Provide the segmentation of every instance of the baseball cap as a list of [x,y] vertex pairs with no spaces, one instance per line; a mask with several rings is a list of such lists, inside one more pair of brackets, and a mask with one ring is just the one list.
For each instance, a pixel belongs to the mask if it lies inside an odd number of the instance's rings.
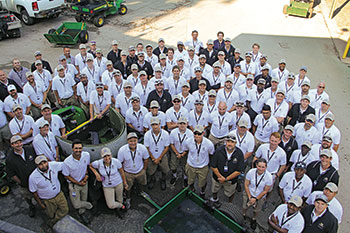
[[112,155],[112,153],[110,149],[111,148],[105,147],[103,148],[102,148],[100,153],[102,158],[106,156],[107,155]]
[[150,121],[151,125],[156,124],[160,124],[160,121],[158,117],[152,117]]
[[187,123],[187,118],[183,116],[181,116],[177,122],[177,123],[181,124],[179,123]]
[[146,48],[151,47],[152,48],[154,47],[150,44],[148,44],[144,47]]
[[307,79],[306,79],[302,82],[302,86],[305,85],[309,86],[310,88],[310,84],[311,85],[309,80]]
[[36,60],[35,62],[35,66],[39,64],[42,64],[42,61],[40,60]]
[[154,101],[151,101],[150,106],[150,108],[159,108],[159,104],[156,100],[152,100]]
[[332,151],[328,149],[322,149],[320,152],[320,156],[323,155],[327,156],[328,158],[332,158]]
[[10,142],[11,144],[16,142],[20,140],[23,141],[22,137],[19,135],[15,135],[11,137]]
[[131,66],[131,70],[137,69],[138,71],[138,68],[137,64],[132,64]]
[[79,47],[79,49],[86,49],[86,45],[84,44],[80,44]]
[[278,89],[276,94],[280,94],[278,93],[285,95],[285,91],[283,89],[279,89],[279,91]]
[[113,65],[113,62],[111,60],[107,60],[106,62],[106,66],[111,65]]
[[142,75],[148,76],[147,75],[146,71],[143,70],[139,72],[140,77]]
[[281,59],[279,62],[279,64],[286,64],[286,60],[285,59]]
[[265,65],[260,69],[263,70],[269,70],[269,67]]
[[220,51],[219,50],[218,55],[223,55],[224,56],[225,55],[224,51]]
[[166,59],[167,56],[165,55],[167,54],[161,53],[159,56],[160,59]]
[[193,46],[191,44],[188,48],[188,51],[194,51],[195,50]]
[[49,125],[49,122],[45,120],[43,120],[39,122],[39,128],[41,128],[45,126],[45,125]]
[[326,115],[325,119],[330,119],[328,120],[334,121],[334,114],[330,112]]
[[325,141],[333,143],[332,142],[332,137],[329,135],[325,135],[322,137],[322,141]]
[[95,87],[96,85],[96,89],[99,88],[103,88],[104,86],[102,82],[96,82]]
[[234,133],[230,132],[225,138],[226,141],[231,141],[236,142],[236,137]]
[[294,127],[292,125],[289,125],[285,126],[284,130],[285,129],[286,130],[290,130],[293,134],[294,132]]
[[302,144],[302,146],[307,146],[310,150],[312,146],[312,143],[309,141],[304,141]]
[[63,55],[62,54],[59,58],[59,61],[66,60],[66,57]]
[[207,42],[208,45],[213,45],[214,43],[212,39],[209,39]]
[[177,100],[181,100],[181,99],[180,95],[174,95],[172,101],[173,99],[173,101],[177,99]]
[[121,75],[121,72],[118,70],[116,70],[112,72],[113,77],[115,75]]
[[248,128],[248,122],[246,120],[242,119],[240,120],[239,120],[238,124],[237,122],[238,127],[243,127]]
[[204,105],[203,100],[199,99],[196,99],[194,104],[196,105],[199,104],[203,105],[203,103]]
[[124,86],[123,84],[124,89],[126,87],[132,87],[132,84],[128,81],[124,81]]
[[137,134],[134,132],[130,132],[127,136],[127,140],[133,138],[138,138]]
[[234,65],[234,68],[239,67],[241,68],[241,65],[238,63]]
[[314,114],[311,114],[307,115],[305,120],[311,121],[314,122],[316,121],[316,118]]
[[182,87],[186,87],[190,88],[190,84],[188,82],[184,82],[182,86]]
[[139,51],[137,55],[140,56],[145,56],[145,53],[142,51],[140,51],[140,53]]
[[291,79],[295,80],[293,79],[295,79],[295,74],[291,72],[288,74],[288,78]]
[[260,78],[257,82],[257,84],[261,84],[265,85],[266,84],[266,80],[262,78]]
[[184,60],[183,56],[179,56],[178,58],[177,56],[177,61],[184,61]]
[[48,104],[43,104],[41,108],[41,112],[42,111],[47,108],[51,109],[51,106]]
[[329,99],[325,99],[321,102],[327,105],[330,105],[330,103]]
[[129,46],[128,50],[130,51],[135,50],[135,48],[132,44],[131,46]]
[[26,77],[33,76],[33,73],[31,71],[27,71],[26,73]]
[[90,41],[90,45],[96,45],[96,41]]
[[94,59],[93,55],[89,54],[88,53],[86,61],[93,61]]
[[322,193],[323,194],[320,194],[316,195],[315,200],[315,201],[320,200],[327,204],[328,204],[328,200],[327,196]]
[[198,85],[206,85],[206,84],[205,80],[200,80]]
[[195,72],[199,71],[202,72],[202,68],[198,66],[197,65],[194,69]]
[[96,53],[102,53],[102,49],[98,48],[96,49]]
[[302,70],[303,70],[307,72],[307,67],[305,66],[303,66],[299,69]]
[[163,42],[165,42],[163,38],[159,38],[158,41],[158,43],[162,41]]
[[63,64],[62,66],[61,64],[57,66],[57,71],[64,70]]
[[289,199],[288,203],[294,204],[296,207],[301,207],[303,203],[303,201],[301,197],[299,196],[293,196]]
[[306,170],[306,164],[304,162],[300,161],[296,163],[294,168],[297,169],[302,169]]
[[10,84],[7,88],[8,92],[11,92],[12,90],[16,90],[16,87],[12,84]]
[[264,107],[263,105],[262,111],[271,111],[271,107],[269,105],[265,104],[264,103]]
[[235,53],[239,53],[240,55],[241,51],[239,48],[236,48],[235,51]]
[[216,67],[220,67],[221,69],[221,65],[219,61],[215,61],[217,62],[214,62],[213,67],[215,68]]
[[155,80],[155,85],[162,84],[164,83],[162,79],[159,79]]
[[247,79],[249,79],[254,80],[254,76],[252,74],[248,74],[246,78]]
[[308,100],[310,103],[310,97],[307,95],[303,95],[300,100]]
[[119,44],[117,40],[113,40],[112,43],[112,45],[118,45]]
[[13,113],[14,112],[18,109],[22,109],[21,105],[17,104],[14,104],[12,108]]
[[203,133],[204,129],[204,127],[200,125],[196,125],[194,128],[194,132],[196,132]]
[[40,51],[35,51],[34,54],[34,56],[42,55]]
[[250,52],[246,52],[245,54],[246,58],[248,55],[248,57],[252,57],[252,53]]
[[329,184],[328,182],[324,188],[325,189],[329,189],[331,192],[336,193],[338,192],[338,186],[334,183],[333,182],[329,182]]
[[181,41],[179,41],[178,40],[177,45],[183,45],[185,44]]
[[233,83],[234,82],[232,76],[228,76],[225,81],[225,82],[229,82]]
[[267,55],[263,54],[262,54],[260,58],[261,59],[262,58],[267,59]]
[[244,102],[240,101],[238,101],[235,103],[236,107],[244,107]]
[[271,82],[275,82],[279,83],[279,79],[275,76],[274,75],[271,79]]
[[123,50],[121,52],[121,56],[127,56],[127,51]]
[[208,93],[209,98],[211,96],[215,96],[215,98],[217,94],[215,90],[211,89]]
[[42,155],[38,155],[35,159],[35,164],[38,165],[42,162],[45,161],[47,162],[48,160],[46,156]]

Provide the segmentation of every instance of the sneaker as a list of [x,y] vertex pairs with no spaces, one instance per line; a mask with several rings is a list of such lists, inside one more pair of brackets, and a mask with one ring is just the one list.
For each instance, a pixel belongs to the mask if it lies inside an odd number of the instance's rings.
[[218,209],[221,205],[221,202],[220,204],[219,199],[215,199],[212,197],[211,196],[210,201],[213,202],[214,207]]
[[183,184],[183,185],[185,189],[188,185],[188,179],[184,179]]
[[257,226],[257,223],[255,219],[252,219],[251,222],[251,228],[254,230],[256,230]]
[[172,176],[171,181],[170,179],[170,184],[172,185],[176,185],[175,184],[178,179],[178,177]]
[[162,191],[166,190],[166,180],[164,179],[163,178],[160,182],[161,189]]
[[131,199],[129,198],[127,198],[125,202],[125,207],[126,209],[130,209],[131,207]]
[[35,213],[36,211],[35,206],[30,206],[29,209],[29,214],[28,212],[29,217],[33,218],[34,216],[35,218]]

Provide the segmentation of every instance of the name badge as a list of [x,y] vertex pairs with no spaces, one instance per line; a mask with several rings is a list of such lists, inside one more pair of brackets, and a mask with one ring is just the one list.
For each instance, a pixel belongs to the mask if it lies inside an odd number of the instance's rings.
[[228,166],[224,166],[224,172],[228,172],[229,168],[228,170]]

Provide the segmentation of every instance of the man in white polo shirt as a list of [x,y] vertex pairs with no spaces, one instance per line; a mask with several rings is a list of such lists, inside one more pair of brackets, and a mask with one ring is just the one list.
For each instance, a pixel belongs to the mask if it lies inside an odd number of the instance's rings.
[[80,53],[78,53],[75,57],[75,63],[76,69],[80,72],[86,67],[87,63],[87,59],[88,55],[86,49],[86,45],[84,44],[80,44],[79,47]]
[[189,112],[194,109],[194,102],[195,100],[193,96],[189,92],[190,88],[190,84],[188,82],[184,82],[182,86],[182,91],[179,95],[181,98],[181,102],[183,107],[185,107],[188,111]]
[[106,67],[107,69],[102,73],[101,78],[103,84],[105,89],[109,90],[112,85],[113,79],[114,79],[113,74],[114,71],[116,71],[116,69],[114,69],[112,61],[108,60],[106,62]]
[[33,140],[33,130],[35,127],[34,121],[32,117],[28,115],[23,114],[23,111],[21,106],[17,104],[15,104],[12,109],[13,109],[14,117],[9,123],[9,128],[12,135],[17,135],[21,136],[23,140],[23,144],[28,144],[32,142]]
[[152,129],[146,132],[144,138],[144,143],[149,153],[150,158],[149,160],[147,173],[148,177],[148,189],[153,189],[154,185],[155,178],[154,176],[156,172],[158,167],[159,167],[162,172],[161,181],[160,179],[161,190],[166,190],[166,176],[169,171],[169,169],[167,153],[169,149],[170,141],[169,135],[167,131],[161,129],[160,124],[160,120],[156,117],[151,118],[151,125]]
[[227,106],[227,111],[231,113],[231,112],[235,110],[235,103],[239,100],[239,96],[238,92],[234,89],[233,88],[233,81],[232,77],[227,77],[224,83],[224,88],[219,90],[217,94],[217,100],[220,102],[225,102]]
[[29,191],[33,193],[34,197],[38,204],[46,213],[49,218],[47,225],[51,227],[59,220],[68,214],[69,209],[66,198],[61,190],[61,186],[58,178],[58,174],[61,170],[62,172],[63,162],[48,162],[47,158],[43,155],[40,155],[35,158],[35,162],[38,168],[34,170],[29,177]]
[[96,116],[97,119],[101,119],[109,109],[111,104],[111,98],[110,93],[106,90],[104,90],[104,87],[102,82],[97,82],[96,85],[96,90],[92,91],[90,97],[89,104],[90,102],[90,120],[91,120]]
[[33,134],[34,136],[39,133],[38,129],[39,129],[40,122],[44,121],[46,120],[49,124],[49,130],[56,136],[61,136],[64,138],[66,138],[65,134],[66,132],[65,124],[64,123],[60,116],[56,115],[57,114],[52,114],[52,110],[50,106],[51,105],[45,104],[43,106],[42,104],[41,111],[42,117],[38,119],[35,123],[36,127],[34,127]]
[[332,149],[337,152],[337,151],[339,147],[341,138],[341,134],[339,130],[334,124],[335,118],[333,113],[328,113],[325,117],[324,123],[322,124],[318,124],[317,127],[319,135],[319,141],[321,144],[323,136],[325,136],[326,135],[331,137],[332,139],[333,144]]
[[170,162],[170,168],[172,172],[172,177],[170,181],[170,184],[175,185],[175,183],[178,179],[177,173],[177,169],[180,168],[181,171],[183,176],[184,182],[184,187],[187,187],[188,181],[186,174],[184,173],[186,161],[187,159],[187,151],[185,151],[184,146],[186,140],[190,138],[193,138],[193,134],[191,130],[187,128],[188,125],[186,117],[180,117],[177,123],[178,127],[171,131],[170,136],[170,148],[171,146],[170,155],[171,155]]
[[236,110],[231,113],[232,117],[233,125],[232,129],[234,129],[235,130],[239,121],[242,120],[246,121],[248,124],[248,129],[252,128],[251,127],[251,121],[249,116],[244,110],[244,103],[240,101],[237,101],[235,104],[235,109]]
[[89,110],[90,102],[89,104],[91,94],[96,88],[95,84],[94,83],[89,81],[86,75],[86,74],[81,73],[79,76],[80,77],[80,81],[77,85],[77,93],[78,99],[80,103],[80,106],[84,111],[87,116],[89,114]]
[[77,99],[76,92],[76,84],[73,78],[70,74],[65,74],[64,68],[61,64],[57,66],[58,75],[54,77],[53,81],[52,82],[52,89],[60,106],[65,107],[63,106],[69,105],[67,106],[72,105],[79,106]]
[[298,196],[302,198],[304,201],[309,196],[312,190],[312,182],[310,178],[305,174],[306,172],[306,165],[305,163],[300,161],[296,163],[294,170],[289,172],[285,173],[279,184],[279,192],[281,199],[283,203],[287,203],[293,195],[294,196]]
[[244,156],[245,162],[251,156],[254,150],[254,136],[249,132],[248,123],[246,120],[242,119],[237,123],[237,129],[236,129],[232,131],[236,136],[237,142],[236,146],[242,150]]
[[305,224],[304,219],[300,212],[300,210],[303,204],[303,201],[301,197],[297,196],[292,196],[294,197],[291,197],[287,204],[282,204],[278,206],[275,210],[270,216],[268,221],[270,225],[274,230],[274,232],[293,232],[298,233],[303,231],[304,225]]
[[80,73],[82,73],[86,74],[89,81],[95,83],[103,81],[101,80],[101,76],[100,69],[97,65],[94,64],[94,57],[90,54],[87,55],[86,64],[87,64],[81,71],[80,69]]
[[62,169],[62,173],[68,181],[69,189],[69,194],[71,202],[74,208],[77,209],[80,216],[83,222],[87,224],[89,223],[89,221],[84,214],[86,209],[90,209],[93,207],[91,203],[87,201],[88,195],[88,173],[87,168],[90,163],[90,153],[83,151],[83,145],[80,140],[73,140],[72,145],[72,149],[73,153],[65,159]]
[[143,186],[147,184],[146,171],[148,166],[148,162],[149,154],[146,147],[138,142],[137,133],[132,132],[127,135],[128,144],[123,146],[119,149],[117,159],[122,163],[126,178],[127,183],[126,194],[127,199],[125,205],[128,210],[131,206],[131,190],[135,181],[136,180],[140,186],[140,189],[143,190]]
[[112,74],[113,75],[113,79],[111,82],[109,87],[108,88],[108,92],[109,90],[112,100],[112,101],[115,106],[116,102],[116,98],[117,98],[119,94],[124,93],[124,84],[125,80],[122,77],[122,73],[118,70],[114,70]]
[[49,130],[49,123],[45,120],[44,120],[40,122],[39,129],[39,134],[35,135],[33,141],[33,147],[37,155],[41,154],[45,155],[48,159],[50,161],[59,161],[59,148],[55,138],[55,135],[51,132]]
[[276,97],[270,99],[265,103],[271,107],[272,114],[277,120],[280,125],[283,124],[284,121],[287,115],[289,110],[289,106],[287,102],[285,100],[285,91],[281,89],[279,89],[278,91],[277,89]]
[[290,167],[291,171],[293,171],[297,162],[303,162],[307,165],[312,162],[319,159],[319,156],[314,154],[311,150],[312,146],[312,143],[309,141],[304,141],[301,147],[301,149],[298,149],[293,152],[290,158],[288,166],[288,171]]
[[126,115],[125,120],[127,124],[128,130],[132,132],[136,132],[138,135],[138,137],[143,136],[144,130],[144,118],[148,111],[145,107],[140,105],[140,98],[136,96],[135,96],[131,98],[132,108],[130,108],[126,111]]
[[227,112],[227,106],[225,102],[220,102],[218,106],[218,110],[212,113],[211,114],[208,122],[209,124],[210,130],[210,134],[208,138],[216,147],[223,145],[225,136],[228,134],[233,125],[231,113]]
[[314,127],[314,124],[316,119],[314,114],[310,114],[306,116],[305,121],[304,123],[297,123],[294,127],[294,133],[295,139],[297,142],[300,149],[302,144],[305,141],[311,141],[312,144],[315,144],[319,142],[319,134],[318,130]]
[[126,111],[130,108],[132,107],[131,102],[131,98],[134,96],[138,96],[137,94],[133,92],[132,86],[130,82],[126,81],[124,81],[124,85],[123,86],[124,92],[122,92],[116,97],[115,102],[115,107],[117,111],[121,113],[123,117],[125,117]]
[[198,181],[198,186],[200,190],[200,195],[203,199],[205,196],[205,191],[207,182],[207,178],[209,170],[208,163],[209,165],[209,157],[214,154],[215,151],[213,143],[208,139],[204,137],[204,126],[197,125],[194,129],[194,137],[186,140],[185,143],[184,150],[188,152],[187,162],[185,167],[185,171],[188,177],[188,184],[191,190],[194,190],[194,183],[197,177]]
[[327,101],[329,101],[329,95],[324,91],[326,86],[326,85],[324,81],[322,81],[318,84],[317,89],[312,89],[309,91],[310,101],[310,106],[316,109],[321,107],[321,103],[326,100]]
[[181,97],[178,95],[174,95],[172,100],[173,104],[173,106],[166,111],[167,123],[167,127],[169,131],[170,131],[176,128],[178,119],[182,116],[188,116],[188,112],[186,108],[182,107],[181,101]]
[[209,113],[203,110],[203,106],[204,104],[202,100],[198,99],[197,99],[194,104],[195,104],[195,109],[192,110],[187,117],[189,118],[189,128],[193,131],[195,126],[197,125],[201,125],[202,126],[206,129],[208,126],[209,117],[210,117]]
[[14,117],[14,113],[12,111],[13,106],[17,104],[20,105],[23,110],[25,115],[29,115],[31,107],[31,103],[29,99],[25,94],[19,93],[18,93],[16,88],[15,86],[11,84],[12,85],[8,85],[7,89],[9,94],[4,100],[4,110],[10,119],[11,119]]
[[143,106],[145,106],[149,94],[154,88],[153,84],[150,83],[147,77],[147,73],[144,71],[140,71],[139,73],[139,77],[140,81],[138,83],[135,87],[135,93],[139,95],[142,107]]
[[312,153],[316,159],[314,160],[319,160],[321,151],[325,149],[329,149],[330,150],[332,155],[332,159],[331,162],[333,167],[337,170],[339,170],[339,156],[337,152],[333,149],[331,147],[333,143],[332,138],[332,137],[328,135],[324,135],[326,136],[323,136],[321,144],[316,144],[312,145],[310,154],[311,153]]
[[166,125],[166,117],[165,113],[159,110],[159,104],[156,100],[152,100],[150,104],[150,111],[145,115],[144,120],[144,127],[145,131],[147,131],[152,128],[151,125],[151,120],[153,117],[157,117],[160,121],[160,125],[162,129],[164,129]]

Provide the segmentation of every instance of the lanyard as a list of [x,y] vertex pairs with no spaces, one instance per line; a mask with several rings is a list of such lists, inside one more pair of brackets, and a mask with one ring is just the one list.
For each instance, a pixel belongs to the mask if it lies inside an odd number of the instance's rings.
[[258,182],[258,173],[256,169],[255,178],[255,190],[258,188],[264,177],[266,172],[265,171]]
[[135,162],[136,154],[137,149],[136,151],[137,148],[136,147],[134,152],[133,152],[130,150],[131,157],[134,165]]
[[90,68],[88,68],[88,70],[90,74],[92,77],[93,78],[94,78],[95,70],[95,66],[92,70],[92,72]]
[[309,152],[304,156],[306,157],[301,160],[300,161],[300,156],[305,157],[301,155],[303,154],[300,152],[298,156],[298,158],[297,162],[303,162],[308,158]]
[[268,162],[272,159],[275,154],[275,150],[271,155],[270,157],[270,150],[268,150],[267,159],[268,159],[267,162]]
[[210,109],[209,102],[207,102],[207,106],[209,113],[213,113],[211,112],[213,111],[215,106],[216,106],[215,102]]
[[197,156],[199,157],[200,152],[202,144],[201,142],[199,146],[198,145],[196,141],[195,144],[197,152]]
[[[279,79],[282,80],[282,78],[284,75],[284,70],[282,73],[279,69],[278,71]],[[280,76],[280,74],[281,74],[281,75]]]
[[45,143],[49,149],[53,154],[54,155],[55,154],[51,147],[50,143],[50,139],[48,135],[47,136],[48,140],[46,140],[44,136],[42,136]]
[[37,73],[39,77],[40,77],[44,84],[45,82],[46,84],[46,79],[44,70],[42,74],[42,76],[39,72],[39,70]]
[[234,74],[233,76],[234,81],[233,86],[235,87],[237,82],[238,82],[240,76],[238,75],[237,79]]
[[322,130],[323,136],[327,134],[328,133],[330,129],[327,129],[325,132],[326,127],[325,129],[325,126],[323,126],[323,132]]
[[303,183],[301,182],[297,183],[296,187],[295,185],[295,181],[297,180],[293,179],[292,192],[291,194],[293,194],[293,192]]
[[252,55],[252,59],[254,63],[258,57],[259,54],[258,53],[254,56],[253,52]]
[[225,99],[226,101],[227,102],[230,97],[232,93],[233,89],[232,88],[230,92],[227,97],[226,92],[226,90],[223,90]]
[[47,180],[52,184],[51,174],[52,176],[51,171],[50,169],[48,173],[49,175],[49,177],[45,176],[44,173],[40,172],[40,171],[38,168],[39,173],[46,179],[44,180]]
[[190,66],[191,68],[194,61],[194,59],[189,59],[191,58],[188,59]]
[[275,97],[276,93],[275,95],[276,92],[273,92],[272,87],[270,91],[271,91],[270,97],[272,98]]
[[21,100],[19,96],[18,95],[17,99],[12,98],[15,105],[16,104],[20,104],[21,102]]
[[243,142],[247,134],[247,132],[245,133],[241,140],[240,141],[241,136],[240,138],[239,134],[237,130],[236,133],[239,144],[240,147]]
[[258,95],[258,91],[256,91],[256,98],[258,103],[259,101],[263,95],[263,91],[262,93]]
[[[120,94],[122,87],[123,86],[122,83],[119,85],[116,83],[115,87],[116,87],[118,94]],[[117,87],[119,86],[119,88]]]
[[[236,121],[236,125],[237,125],[243,115],[243,112],[238,118]],[[237,117],[237,111],[236,113],[236,119]]]
[[87,98],[88,96],[88,83],[85,87],[83,84],[83,89],[86,95]]
[[96,60],[99,68],[100,66],[101,68],[102,58],[101,60],[97,58]]
[[174,79],[175,92],[176,91],[177,92],[179,81],[179,79],[177,80]]
[[154,136],[153,131],[151,134],[154,142],[157,147],[158,142],[160,141],[161,135],[161,130],[158,137],[156,140],[155,134]]
[[247,64],[245,64],[246,71],[247,73],[250,67],[250,64],[245,63]]
[[274,114],[277,112],[280,107],[281,107],[282,103],[277,106],[275,105],[277,105],[277,101],[275,101],[274,106]]
[[126,102],[128,109],[129,107],[131,97],[129,100],[126,96],[124,99],[125,99],[125,104]]
[[316,101],[317,103],[318,99],[319,101],[322,96],[320,95],[317,97],[318,94],[316,92],[315,97],[315,103]]
[[[64,78],[60,78],[60,81],[63,86],[64,90],[66,88],[65,85],[65,83],[66,79]],[[62,82],[62,80],[63,80],[63,81]]]
[[[213,76],[214,85],[215,85],[220,77],[221,72],[219,72],[219,73],[216,77],[213,71],[212,77]],[[216,79],[214,78],[217,77]]]
[[[301,79],[300,79],[300,78],[299,76],[298,82],[298,86],[299,88],[302,84],[305,78]],[[301,80],[301,82],[299,81]]]
[[321,109],[319,109],[319,113],[318,114],[319,118],[318,122],[322,122],[320,121],[328,114],[329,110],[327,110],[321,117]]
[[189,98],[190,97],[186,97],[184,101],[184,98],[181,98],[182,104],[184,106],[185,106]]
[[204,92],[203,96],[201,95],[199,91],[198,92],[198,99],[202,100],[203,102],[206,96]]
[[[295,213],[289,217],[287,217],[286,216],[287,216],[288,211],[287,211],[283,214],[281,224],[281,227],[284,225],[294,217],[299,213],[297,212]],[[287,218],[286,219],[284,218],[286,217]]]
[[138,124],[140,123],[139,120],[142,114],[141,108],[138,113],[138,116],[135,112],[134,110],[133,114],[137,120]]
[[265,126],[268,124],[269,120],[267,120],[264,124],[264,120],[262,117],[262,130],[264,130]]
[[203,112],[202,111],[197,119],[197,115],[195,111],[194,112],[194,116],[197,124],[197,126],[201,118]]
[[180,133],[178,133],[178,138],[180,143],[180,147],[181,146],[186,137],[186,132],[184,135],[182,139],[181,140]]
[[112,161],[111,159],[111,163],[109,167],[109,172],[107,172],[107,169],[104,163],[103,163],[106,174],[108,177],[109,182],[110,180],[111,171],[112,165]]
[[225,118],[225,115],[224,118],[223,116],[221,120],[219,115],[218,118],[220,131]]
[[100,113],[103,109],[102,108],[102,104],[104,100],[104,97],[102,93],[102,96],[98,95],[99,109]]
[[87,57],[88,56],[83,57],[83,56],[84,55],[80,54],[83,62],[85,65]]
[[24,126],[25,122],[25,120],[23,117],[22,124],[23,125],[20,125],[16,117],[14,118],[20,130],[21,133]]
[[177,114],[174,109],[174,113],[176,120],[180,120],[178,119],[181,117],[181,113],[180,110]]
[[288,85],[286,81],[285,85],[286,93],[288,93],[294,86],[294,82],[293,85],[289,88],[287,88]]

